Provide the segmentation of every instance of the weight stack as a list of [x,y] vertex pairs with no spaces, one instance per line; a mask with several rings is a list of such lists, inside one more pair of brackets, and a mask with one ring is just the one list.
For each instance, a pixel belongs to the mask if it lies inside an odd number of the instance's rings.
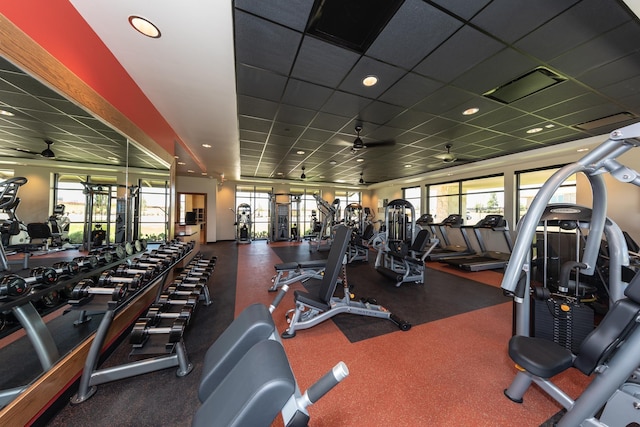
[[572,351],[572,353],[577,354],[581,343],[594,328],[594,310],[585,304],[578,303],[558,298],[551,298],[547,300],[538,300],[532,299],[532,304],[534,307],[534,320],[533,324],[534,336],[550,340]]

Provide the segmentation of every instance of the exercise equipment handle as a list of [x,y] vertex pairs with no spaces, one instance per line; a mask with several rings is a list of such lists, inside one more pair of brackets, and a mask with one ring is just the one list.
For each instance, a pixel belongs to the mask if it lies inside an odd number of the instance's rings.
[[281,288],[279,292],[276,296],[273,301],[270,305],[269,308],[269,312],[272,313],[278,306],[286,294],[289,288],[289,286],[285,284]]
[[340,382],[349,375],[349,370],[344,362],[340,362],[333,367],[331,371],[328,372],[309,388],[305,393],[306,400],[311,404],[316,402]]
[[570,274],[574,268],[585,269],[589,267],[584,263],[579,262],[575,261],[566,261],[561,267],[559,279],[559,286],[561,287],[568,288],[570,279]]

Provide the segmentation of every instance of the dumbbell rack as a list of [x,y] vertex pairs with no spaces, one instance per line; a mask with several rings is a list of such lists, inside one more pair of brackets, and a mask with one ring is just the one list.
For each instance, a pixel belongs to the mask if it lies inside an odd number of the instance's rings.
[[[86,359],[80,380],[78,392],[71,397],[71,404],[78,404],[82,403],[91,397],[97,390],[98,385],[167,368],[178,366],[177,376],[186,376],[194,367],[189,363],[185,347],[182,339],[174,344],[172,354],[137,361],[109,368],[98,369],[100,352],[103,347],[117,311],[124,304],[120,303],[115,304],[107,298],[103,298],[107,308],[97,330]],[[157,288],[159,293],[163,288],[169,272],[191,254],[191,249],[177,258],[163,270],[160,276],[154,279],[133,294],[131,298],[149,289]]]
[[[29,341],[30,342],[44,372],[48,371],[61,357],[52,335],[33,303],[53,291],[59,291],[84,278],[92,276],[116,265],[123,260],[117,261],[89,271],[81,272],[69,278],[39,289],[33,289],[22,296],[7,299],[0,302],[0,312],[11,312],[24,330]],[[4,406],[11,401],[28,386],[24,385],[5,390],[0,390],[0,407]]]

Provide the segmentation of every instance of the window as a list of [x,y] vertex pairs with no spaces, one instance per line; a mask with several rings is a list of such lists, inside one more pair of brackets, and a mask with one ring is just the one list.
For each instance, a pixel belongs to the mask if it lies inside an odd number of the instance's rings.
[[[523,171],[516,172],[516,205],[516,220],[522,218],[529,208],[538,192],[543,185],[560,167],[556,167],[550,169]],[[567,203],[576,204],[576,178],[575,174],[567,179],[556,191],[548,203]]]
[[139,215],[138,232],[133,234],[146,239],[151,242],[158,242],[167,240],[168,229],[169,197],[169,186],[167,181],[156,181],[140,180],[139,185],[138,197],[139,203]]
[[451,214],[461,214],[465,224],[472,225],[477,223],[488,214],[495,214],[504,215],[504,176],[495,176],[437,184],[427,186],[428,211],[433,217],[435,222],[441,221]]
[[243,203],[248,204],[251,208],[251,221],[250,239],[267,239],[269,236],[269,229],[270,225],[269,216],[269,208],[271,188],[249,187],[244,187],[238,186],[236,189],[236,207]]
[[55,205],[65,205],[65,214],[69,219],[70,223],[69,228],[69,241],[73,244],[81,244],[83,241],[83,236],[85,224],[85,209],[87,201],[87,197],[84,192],[84,188],[82,181],[88,181],[88,176],[76,175],[54,174],[54,195]]
[[415,187],[403,188],[403,199],[409,202],[413,205],[415,213],[416,218],[420,218],[421,212],[421,187]]

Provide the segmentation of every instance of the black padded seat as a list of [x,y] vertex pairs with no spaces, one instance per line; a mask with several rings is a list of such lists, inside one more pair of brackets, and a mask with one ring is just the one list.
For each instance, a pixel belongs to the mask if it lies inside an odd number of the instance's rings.
[[544,378],[549,378],[567,369],[572,366],[573,359],[571,351],[551,341],[545,339],[534,337],[528,337],[516,335],[511,338],[509,342],[509,355],[513,361],[532,374]]
[[264,340],[254,345],[221,382],[217,386],[197,411],[192,422],[192,426],[200,427],[219,426],[233,427],[260,426],[268,427],[294,393],[296,388],[295,379],[286,355],[282,346],[279,342],[271,340]]
[[326,258],[322,260],[311,260],[298,262],[298,266],[303,269],[322,268],[326,267],[327,262]]
[[307,292],[296,290],[294,293],[294,300],[313,307],[318,309],[322,311],[326,311],[330,309],[330,305],[329,305],[322,301],[318,297],[314,297],[314,296]]
[[274,266],[276,271],[283,271],[294,270],[298,268],[300,263],[296,262],[286,262],[288,263],[283,263],[275,264]]
[[246,353],[258,342],[269,338],[275,331],[275,326],[271,314],[266,306],[257,303],[247,307],[229,326],[206,352],[204,360],[202,375],[198,391],[198,397],[201,401],[205,401],[216,387]]

